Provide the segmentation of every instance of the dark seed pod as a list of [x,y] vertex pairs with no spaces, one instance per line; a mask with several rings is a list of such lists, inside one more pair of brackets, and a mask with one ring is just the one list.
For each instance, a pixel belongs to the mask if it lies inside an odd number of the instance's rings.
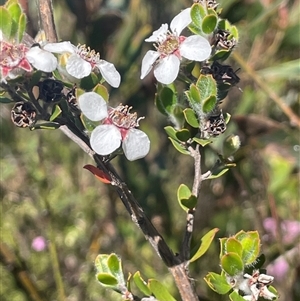
[[233,49],[236,45],[236,40],[234,37],[230,37],[230,32],[226,30],[219,29],[215,32],[213,42],[217,50],[224,49],[229,51]]
[[25,102],[17,102],[12,109],[11,114],[11,119],[14,124],[18,127],[24,127],[22,128],[28,127],[32,125],[36,122],[36,111],[31,103]]
[[217,108],[217,109],[208,115],[207,118],[204,128],[204,132],[208,133],[209,135],[215,137],[225,132],[226,130],[226,122],[222,112],[222,110],[221,110]]
[[45,79],[45,80],[41,82],[38,84],[39,88],[39,98],[43,100],[47,103],[58,101],[63,97],[62,91],[64,87],[64,85],[59,81],[51,79]]
[[230,65],[223,65],[219,63],[215,60],[212,65],[210,67],[208,66],[203,67],[201,71],[202,74],[212,74],[213,78],[216,80],[217,84],[228,84],[232,86],[237,84],[240,80],[236,73]]

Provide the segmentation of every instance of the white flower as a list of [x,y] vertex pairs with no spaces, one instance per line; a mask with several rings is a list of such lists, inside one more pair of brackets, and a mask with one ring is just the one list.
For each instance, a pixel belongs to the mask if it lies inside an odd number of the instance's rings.
[[180,62],[183,57],[189,60],[200,61],[206,60],[211,55],[211,47],[209,43],[205,38],[198,35],[193,35],[188,37],[180,36],[183,29],[189,25],[192,21],[190,14],[190,8],[187,8],[174,17],[170,25],[170,32],[168,29],[168,25],[164,24],[157,30],[153,32],[152,36],[145,40],[147,42],[152,42],[156,43],[156,51],[150,50],[148,51],[142,61],[141,78],[142,80],[150,71],[154,65],[154,75],[158,81],[164,84],[170,84],[176,79],[179,72]]
[[66,69],[69,74],[77,79],[81,79],[89,75],[94,69],[98,69],[103,77],[111,86],[116,88],[119,87],[121,79],[120,75],[113,64],[101,59],[99,54],[84,45],[75,46],[68,41],[64,42],[56,43],[47,43],[43,48],[51,52],[61,54],[65,54],[68,56],[66,64]]
[[275,278],[272,276],[264,274],[260,274],[258,270],[254,270],[252,275],[246,274],[244,274],[244,280],[240,284],[238,288],[238,290],[242,291],[244,294],[243,299],[251,301],[255,301],[259,299],[259,297],[263,297],[264,299],[271,300],[275,298],[277,296],[270,291],[269,291],[267,286],[271,284]]
[[139,120],[142,118],[137,118],[136,113],[130,113],[130,107],[121,105],[115,108],[108,107],[106,101],[101,96],[94,92],[86,92],[78,98],[79,105],[84,115],[92,121],[101,121],[101,124],[92,131],[90,139],[91,146],[94,151],[102,156],[110,154],[120,147],[122,141],[122,146],[124,153],[128,160],[132,161],[144,157],[148,154],[150,147],[150,142],[148,136],[140,130],[136,129],[139,125]]
[[45,72],[51,72],[55,70],[57,66],[57,60],[55,56],[51,53],[42,49],[38,46],[30,47],[22,43],[18,44],[15,44],[5,40],[1,31],[0,32],[0,77],[0,81],[6,82],[6,79],[13,79],[20,75],[22,75],[24,71],[28,72],[32,72],[33,70],[32,66],[38,70]]

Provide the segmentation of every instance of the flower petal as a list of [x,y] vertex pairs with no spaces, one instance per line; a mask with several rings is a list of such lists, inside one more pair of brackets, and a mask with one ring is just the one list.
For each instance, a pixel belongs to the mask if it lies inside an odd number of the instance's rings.
[[148,137],[143,131],[136,129],[131,129],[129,130],[127,135],[123,141],[122,147],[125,155],[128,160],[131,161],[139,159],[145,157],[148,153],[150,149],[150,141]]
[[35,47],[30,48],[26,54],[26,57],[29,62],[37,69],[46,72],[51,72],[55,70],[57,66],[57,60],[55,56],[50,52],[46,51],[42,49],[38,46],[33,46]]
[[107,104],[105,100],[98,94],[94,92],[87,92],[79,96],[78,101],[81,110],[84,115],[89,119],[93,121],[99,121],[107,117],[108,115],[107,108]]
[[157,51],[149,50],[144,57],[142,61],[141,74],[140,78],[142,79],[146,77],[151,70],[155,62],[158,58],[160,55]]
[[121,134],[119,130],[116,126],[107,124],[103,124],[105,125],[100,125],[98,126],[92,131],[90,139],[91,146],[94,151],[98,154],[104,156],[104,155],[108,155],[115,151],[117,149],[118,149],[121,144]]
[[171,31],[179,36],[183,29],[189,25],[192,21],[190,14],[191,8],[187,8],[182,11],[177,15],[172,20],[170,25]]
[[177,77],[179,70],[180,62],[179,58],[175,55],[169,55],[161,60],[158,64],[154,69],[154,75],[157,80],[158,81],[164,84],[169,84],[173,82],[174,82]]
[[116,69],[114,65],[114,64],[108,62],[104,60],[100,60],[100,62],[96,65],[103,77],[106,81],[109,84],[113,87],[118,88],[120,84],[121,80],[121,77],[119,73]]
[[75,53],[75,51],[76,47],[68,41],[63,41],[65,42],[53,43],[49,43],[43,46],[44,49],[51,52],[61,54],[66,52],[71,53]]
[[184,40],[180,45],[179,48],[180,54],[184,57],[190,60],[200,61],[204,61],[205,60],[210,56],[211,52],[211,46],[208,41],[208,40],[203,37],[196,35],[192,35]]
[[160,28],[157,30],[153,32],[153,34],[148,38],[144,40],[147,42],[156,42],[160,41],[160,42],[165,40],[167,35],[168,27],[168,25],[166,24],[162,24]]
[[66,68],[67,72],[72,76],[78,79],[84,78],[90,74],[92,70],[91,64],[86,61],[76,54],[72,54],[68,59],[67,61]]

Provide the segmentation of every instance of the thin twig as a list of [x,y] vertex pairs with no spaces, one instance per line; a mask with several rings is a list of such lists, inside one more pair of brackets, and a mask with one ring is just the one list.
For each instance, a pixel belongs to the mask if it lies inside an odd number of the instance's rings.
[[[187,220],[186,225],[185,232],[183,240],[181,249],[180,256],[184,262],[188,262],[190,258],[190,249],[193,230],[194,224],[195,208],[191,208],[193,209],[188,210],[186,220]],[[199,145],[197,145],[195,149],[190,146],[188,149],[189,150],[191,155],[194,159],[194,180],[192,190],[192,195],[193,195],[197,198],[199,197],[198,196],[202,180],[201,169],[201,157]],[[187,268],[187,263],[186,266]]]
[[55,27],[53,12],[52,0],[39,0],[39,4],[40,20],[42,24],[42,27],[45,33],[47,41],[49,42],[53,42],[53,43],[58,41],[57,33]]

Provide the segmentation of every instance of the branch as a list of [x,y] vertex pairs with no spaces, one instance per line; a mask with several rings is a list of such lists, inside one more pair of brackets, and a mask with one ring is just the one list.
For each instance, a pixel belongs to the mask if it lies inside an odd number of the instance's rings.
[[58,40],[57,34],[56,32],[53,14],[52,0],[39,0],[39,6],[40,20],[42,24],[42,27],[45,32],[45,35],[48,42],[57,42]]
[[[192,209],[190,209],[187,213],[187,219],[185,232],[182,244],[180,255],[181,259],[185,262],[188,262],[190,258],[190,248],[193,230],[194,224],[194,219],[196,207]],[[192,194],[198,198],[198,196],[202,180],[201,169],[201,156],[199,148],[198,144],[194,150],[191,146],[188,149],[191,155],[194,159],[194,180],[192,190]]]
[[[132,220],[142,231],[145,237],[150,243],[154,249],[166,265],[173,276],[181,296],[184,301],[198,301],[199,299],[186,272],[184,265],[180,262],[179,258],[175,256],[162,237],[145,214],[142,208],[135,199],[125,183],[120,178],[112,166],[109,162],[105,162],[103,157],[95,154],[87,143],[75,134],[73,132],[67,125],[60,126],[60,128],[65,134],[77,144],[87,153],[92,157],[93,157],[99,168],[110,175],[114,184],[116,190],[126,209],[130,215]],[[39,6],[42,24],[48,41],[51,42],[57,42],[57,37],[53,17],[51,0],[39,0]]]

